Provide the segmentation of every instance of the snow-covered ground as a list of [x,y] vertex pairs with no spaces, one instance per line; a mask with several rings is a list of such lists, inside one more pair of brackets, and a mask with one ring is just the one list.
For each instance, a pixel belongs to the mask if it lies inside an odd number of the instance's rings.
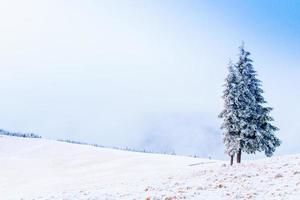
[[21,138],[5,136],[0,136],[0,199],[6,200],[13,199],[64,199],[68,200],[79,199],[109,199],[149,200],[160,199],[168,200],[187,199],[199,200],[206,199],[300,199],[300,155],[294,155],[254,161],[245,161],[242,165],[228,166],[227,162],[179,156],[140,153],[116,150],[61,142],[43,139]]

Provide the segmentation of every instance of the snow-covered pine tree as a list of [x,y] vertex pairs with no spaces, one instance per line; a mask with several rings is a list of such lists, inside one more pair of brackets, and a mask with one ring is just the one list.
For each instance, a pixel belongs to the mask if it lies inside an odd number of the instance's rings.
[[228,66],[228,74],[226,79],[225,80],[224,89],[222,98],[224,99],[224,110],[220,113],[219,117],[223,119],[223,122],[221,128],[223,131],[223,141],[225,145],[225,151],[231,158],[230,164],[232,165],[233,163],[233,158],[240,148],[240,144],[238,139],[239,135],[239,119],[237,115],[238,111],[237,110],[238,106],[237,108],[236,100],[238,92],[237,89],[238,84],[236,75],[235,66],[234,67],[231,61]]
[[[240,48],[240,54],[239,61],[237,67],[238,74],[241,78],[240,84],[241,88],[244,87],[244,93],[246,98],[248,98],[248,108],[250,113],[244,114],[244,118],[247,123],[248,121],[248,127],[242,131],[242,138],[241,143],[242,151],[249,153],[254,153],[257,151],[264,151],[266,156],[272,156],[275,150],[280,144],[280,140],[276,137],[274,133],[279,129],[272,125],[273,118],[269,116],[270,112],[273,109],[264,105],[267,103],[262,95],[263,91],[261,88],[261,81],[256,78],[256,72],[253,67],[252,62],[253,62],[249,57],[250,53],[244,49],[244,44]],[[251,93],[252,97],[249,97]]]
[[234,66],[236,67],[237,91],[238,92],[236,100],[237,110],[237,114],[239,126],[239,133],[237,137],[239,144],[240,149],[238,150],[237,157],[237,162],[240,163],[241,161],[241,152],[251,153],[255,153],[257,151],[264,151],[267,156],[271,156],[275,150],[280,144],[280,140],[274,135],[274,132],[279,129],[272,125],[273,118],[268,115],[272,109],[264,106],[266,102],[262,95],[263,91],[261,88],[261,81],[256,78],[256,72],[253,67],[252,62],[253,62],[249,57],[250,53],[244,49],[244,44],[240,48],[239,62]]
[[261,88],[261,81],[256,78],[257,74],[253,67],[252,63],[253,61],[249,58],[250,53],[244,49],[244,44],[240,48],[239,60],[236,65],[230,64],[228,68],[230,72],[225,80],[225,89],[223,94],[224,104],[224,109],[219,116],[224,120],[221,127],[223,131],[223,139],[225,146],[225,150],[231,157],[231,163],[235,154],[237,154],[237,162],[241,163],[241,155],[242,151],[248,153],[264,152],[266,156],[272,156],[275,150],[281,143],[274,133],[279,129],[272,125],[273,118],[269,115],[272,108],[265,106],[266,102],[262,96],[263,92]]

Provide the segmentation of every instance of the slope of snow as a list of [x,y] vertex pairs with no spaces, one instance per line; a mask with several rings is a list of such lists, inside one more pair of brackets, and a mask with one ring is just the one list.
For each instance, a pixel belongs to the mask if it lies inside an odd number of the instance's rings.
[[92,199],[109,200],[118,199],[155,200],[162,199],[166,200],[185,199],[265,199],[300,199],[300,155],[294,155],[254,161],[247,161],[240,165],[228,166],[227,162],[178,156],[138,153],[73,144],[43,139],[21,138],[0,136],[0,161],[1,165],[0,176],[0,199]]

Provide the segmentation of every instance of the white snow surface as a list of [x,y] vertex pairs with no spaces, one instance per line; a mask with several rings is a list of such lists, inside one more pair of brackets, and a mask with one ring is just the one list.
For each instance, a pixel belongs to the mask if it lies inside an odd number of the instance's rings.
[[67,143],[44,139],[21,138],[5,136],[0,136],[0,196],[0,200],[21,199],[25,200],[58,199],[71,200],[75,199],[94,200],[113,200],[117,199],[142,200],[166,200],[189,199],[197,200],[206,199],[295,199],[300,199],[300,155],[292,155],[253,161],[246,161],[242,164],[230,166],[224,161],[211,160],[178,156],[142,153],[132,152]]

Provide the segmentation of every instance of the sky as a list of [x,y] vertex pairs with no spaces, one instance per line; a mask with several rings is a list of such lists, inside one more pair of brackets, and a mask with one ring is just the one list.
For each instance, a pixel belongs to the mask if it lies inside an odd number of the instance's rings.
[[51,139],[62,138],[100,144],[106,146],[124,147],[185,155],[196,155],[204,157],[224,158],[220,126],[221,122],[217,117],[223,106],[221,97],[229,59],[236,61],[239,45],[244,41],[247,50],[251,52],[258,78],[263,81],[263,87],[268,105],[275,108],[271,115],[275,118],[274,124],[281,129],[277,134],[283,142],[276,155],[300,153],[298,136],[300,109],[298,105],[300,101],[300,2],[296,0],[284,1],[249,0],[241,1],[234,0],[224,1],[168,0],[164,1],[154,0],[110,0],[105,1],[85,0],[32,0],[24,1],[18,0],[4,1],[0,0],[0,92],[2,96],[0,106],[0,120],[2,129],[22,132],[32,132]]

